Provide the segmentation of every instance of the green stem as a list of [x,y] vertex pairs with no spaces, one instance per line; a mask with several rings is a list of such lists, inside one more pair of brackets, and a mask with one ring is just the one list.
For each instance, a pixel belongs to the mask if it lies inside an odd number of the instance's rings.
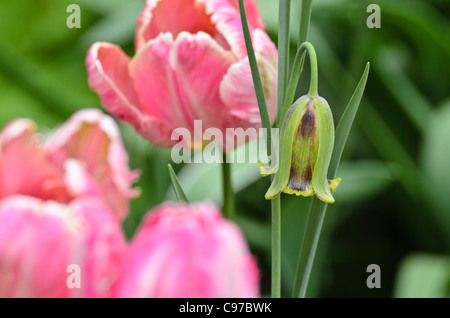
[[307,50],[310,58],[311,72],[311,77],[310,86],[308,94],[312,97],[318,96],[318,69],[317,56],[314,48],[310,42],[304,42],[298,49],[294,61],[293,67],[290,78],[284,101],[282,116],[284,117],[287,111],[293,103],[299,79],[302,71],[302,67],[305,50],[306,52]]
[[302,43],[307,41],[312,9],[312,0],[303,0],[302,3],[301,14],[300,18],[299,39],[298,45],[300,46]]
[[288,77],[289,57],[290,19],[290,0],[280,0],[279,8],[278,43],[278,96],[277,103],[278,107],[277,110],[277,127],[281,127],[283,118],[283,104],[286,93],[286,89],[288,81]]
[[311,70],[311,74],[310,85],[308,95],[311,97],[317,97],[318,95],[318,71],[317,58],[315,50],[312,44],[308,42],[304,42],[300,47],[300,48],[305,47],[305,48],[308,52],[310,60]]
[[[290,0],[280,0],[279,9],[278,49],[279,53],[278,58],[278,84],[277,107],[277,119],[276,126],[279,127],[283,121],[283,102],[285,98],[288,76],[289,58],[290,10]],[[272,221],[272,242],[271,291],[272,298],[281,298],[281,198],[279,196],[271,201]]]
[[234,219],[235,213],[235,209],[234,196],[232,188],[231,177],[231,164],[226,162],[226,155],[224,152],[223,157],[222,169],[223,189],[223,211],[226,218],[230,219]]
[[281,298],[281,200],[279,196],[271,200],[272,218],[272,266],[271,270],[272,284],[271,292],[272,298]]
[[[303,0],[302,3],[300,18],[299,36],[298,43],[298,47],[300,47],[300,45],[308,40],[309,27],[311,18],[312,6],[312,0]],[[299,64],[300,73],[301,73],[303,69],[304,62],[305,56],[306,55],[302,54],[300,60],[299,59],[300,65]]]

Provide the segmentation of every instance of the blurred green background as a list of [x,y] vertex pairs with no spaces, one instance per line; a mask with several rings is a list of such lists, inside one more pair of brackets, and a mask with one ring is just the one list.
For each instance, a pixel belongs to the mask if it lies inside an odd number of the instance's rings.
[[[365,95],[347,144],[339,174],[343,181],[335,195],[337,201],[328,210],[308,293],[309,297],[450,297],[450,130],[450,2],[446,0],[359,0],[314,0],[309,38],[318,52],[321,95],[328,100],[337,122],[367,62],[371,61],[371,69]],[[0,127],[16,116],[34,119],[42,133],[50,131],[80,108],[100,108],[99,97],[89,90],[84,62],[87,49],[94,41],[107,41],[121,45],[129,55],[133,55],[133,38],[137,16],[143,7],[144,0],[18,0],[14,1],[0,0]],[[263,197],[270,181],[259,177],[257,164],[240,164],[233,167],[233,180],[237,195],[237,221],[244,231],[262,272],[262,292],[266,297],[270,291],[270,204]],[[125,232],[130,238],[143,216],[150,208],[167,199],[174,199],[167,171],[171,150],[154,147],[141,138],[127,125],[120,124],[132,167],[143,172],[138,185],[142,190],[142,195],[131,203],[132,210],[124,225]],[[289,297],[310,200],[283,195],[282,203],[282,294]],[[221,204],[221,179],[219,166],[192,164],[174,166],[190,198],[196,200],[209,199]],[[276,44],[278,0],[260,0],[259,4],[266,22],[268,32]],[[66,8],[71,2],[81,6],[81,29],[66,28]],[[367,7],[372,2],[381,7],[381,29],[370,29],[366,27]],[[366,285],[368,264],[378,264],[381,269],[381,289],[369,289]],[[292,56],[295,52],[301,0],[292,0]],[[305,93],[309,82],[308,75],[303,75],[299,88],[299,95]]]

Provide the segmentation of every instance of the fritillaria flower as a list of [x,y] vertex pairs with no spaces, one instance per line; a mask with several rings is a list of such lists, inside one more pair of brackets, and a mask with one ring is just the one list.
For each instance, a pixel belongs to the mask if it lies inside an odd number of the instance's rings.
[[[334,144],[334,127],[332,113],[326,100],[319,96],[305,95],[298,99],[290,108],[287,113],[281,130],[280,147],[280,160],[278,169],[270,187],[265,195],[266,199],[272,199],[283,193],[310,196],[315,195],[321,200],[328,203],[334,203],[333,193],[342,179],[338,178],[331,180],[327,179],[328,168],[333,150]],[[275,173],[262,167],[261,172],[265,175]]]
[[[226,128],[261,128],[260,116],[248,61],[239,12],[238,0],[148,0],[138,20],[135,41],[136,54],[131,59],[116,45],[100,42],[93,44],[88,53],[86,61],[90,86],[100,96],[102,105],[117,118],[133,125],[137,132],[156,145],[169,147],[178,143],[180,138],[172,140],[172,131],[177,128],[187,128],[194,137],[194,120],[202,120],[202,129],[219,128],[225,136]],[[245,4],[256,55],[261,73],[270,116],[273,122],[276,112],[277,80],[277,50],[264,30],[264,25],[255,0],[246,0]],[[186,144],[194,149],[198,146],[187,139]],[[202,135],[194,138],[202,140]]]

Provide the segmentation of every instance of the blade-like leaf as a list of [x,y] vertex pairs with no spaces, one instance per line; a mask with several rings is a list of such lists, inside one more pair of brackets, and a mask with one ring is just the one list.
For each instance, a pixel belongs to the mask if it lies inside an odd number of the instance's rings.
[[250,33],[243,0],[239,0],[239,5],[242,25],[247,52],[250,66],[257,99],[261,120],[262,127],[266,129],[267,137],[267,150],[270,155],[271,149],[271,125],[264,93],[263,87],[257,62],[254,50]]
[[340,120],[336,129],[335,142],[334,149],[329,168],[328,174],[329,178],[333,179],[338,169],[341,157],[357,111],[362,98],[363,93],[366,85],[370,67],[370,63],[368,62],[361,78],[345,110]]
[[169,164],[168,163],[168,168],[170,177],[175,194],[178,200],[178,202],[185,202],[189,203],[189,201],[177,177],[171,165]]

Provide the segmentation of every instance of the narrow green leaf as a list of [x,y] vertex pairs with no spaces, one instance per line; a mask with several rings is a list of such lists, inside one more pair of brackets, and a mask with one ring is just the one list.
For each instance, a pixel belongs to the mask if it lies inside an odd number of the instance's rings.
[[170,177],[175,194],[178,200],[178,202],[185,202],[189,203],[189,201],[177,177],[171,165],[169,164],[168,163],[168,168]]
[[252,75],[254,85],[261,119],[262,127],[266,129],[267,135],[267,150],[270,156],[271,148],[271,125],[264,93],[263,87],[257,62],[252,42],[247,19],[244,4],[244,0],[239,0],[240,13],[244,36],[248,57]]
[[281,127],[284,119],[283,114],[283,104],[285,96],[288,80],[289,55],[290,21],[290,0],[280,0],[279,8],[278,29],[278,83],[277,116],[277,127]]
[[329,178],[333,179],[337,171],[344,148],[349,134],[354,121],[355,116],[360,104],[364,90],[366,85],[370,67],[370,63],[368,62],[361,78],[345,110],[340,120],[336,129],[336,136],[333,154],[331,160],[329,168],[328,173]]

